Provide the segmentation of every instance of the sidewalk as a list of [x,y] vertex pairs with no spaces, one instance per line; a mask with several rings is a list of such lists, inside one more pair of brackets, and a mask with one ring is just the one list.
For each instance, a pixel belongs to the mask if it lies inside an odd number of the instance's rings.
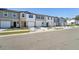
[[60,30],[55,30],[49,29],[51,30],[42,30],[38,31],[40,30],[31,32],[23,33],[15,34],[5,35],[1,35],[0,37],[4,37],[11,36],[23,35],[26,35],[31,34],[44,32],[55,31],[62,31]]
[[[43,32],[55,31],[68,30],[73,28],[69,27],[53,27],[49,29],[47,28],[43,28],[43,27],[39,29],[37,29],[35,28],[27,30],[18,30],[8,31],[4,31],[0,32],[0,34],[5,34],[6,33],[8,35],[0,35],[0,37],[12,36],[21,35],[30,34]],[[11,34],[9,34],[10,32]],[[22,32],[22,33],[21,34],[21,32]],[[13,33],[14,34],[12,34],[12,33]]]

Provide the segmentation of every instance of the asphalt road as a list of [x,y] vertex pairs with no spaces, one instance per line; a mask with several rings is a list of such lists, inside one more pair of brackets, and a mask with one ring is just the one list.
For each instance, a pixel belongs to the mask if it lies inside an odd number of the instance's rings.
[[0,49],[3,50],[78,50],[79,48],[79,28],[76,29],[68,30],[57,31],[53,32],[52,31],[48,32],[37,33],[25,35],[13,36],[4,37],[0,37]]

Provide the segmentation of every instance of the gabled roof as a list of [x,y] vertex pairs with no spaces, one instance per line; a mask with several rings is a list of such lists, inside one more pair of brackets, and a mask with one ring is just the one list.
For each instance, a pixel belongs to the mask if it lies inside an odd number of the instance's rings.
[[[8,11],[20,13],[23,12],[24,13],[37,15],[50,17],[54,17],[55,16],[51,16],[42,14],[38,14],[26,11],[20,11],[10,10],[6,8],[0,8],[1,11]],[[58,18],[57,16],[56,18]]]
[[20,12],[18,11],[11,10],[4,8],[0,8],[1,11],[5,11],[16,12]]
[[19,11],[21,12],[28,13],[26,14],[31,14],[43,16],[53,17],[55,16],[52,16],[41,14],[34,13],[26,11]]
[[19,11],[22,12],[29,14],[35,14],[27,11],[26,11]]

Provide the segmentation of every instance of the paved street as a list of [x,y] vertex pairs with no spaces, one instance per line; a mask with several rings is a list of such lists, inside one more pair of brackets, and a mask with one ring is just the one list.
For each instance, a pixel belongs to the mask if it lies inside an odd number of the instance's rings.
[[13,49],[18,50],[18,49],[21,50],[75,50],[73,49],[78,50],[79,48],[79,28],[75,29],[69,30],[58,31],[52,32],[53,31],[47,32],[37,33],[25,35],[13,36],[4,37],[0,37],[0,49],[6,50],[10,49],[8,50],[15,50]]

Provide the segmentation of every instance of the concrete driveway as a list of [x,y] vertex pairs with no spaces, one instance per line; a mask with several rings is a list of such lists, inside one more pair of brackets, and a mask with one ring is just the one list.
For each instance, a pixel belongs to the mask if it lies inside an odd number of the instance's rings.
[[3,50],[78,50],[79,48],[79,28],[77,28],[75,29],[66,30],[51,32],[53,31],[48,32],[36,33],[26,35],[12,36],[4,37],[0,37],[0,49]]

